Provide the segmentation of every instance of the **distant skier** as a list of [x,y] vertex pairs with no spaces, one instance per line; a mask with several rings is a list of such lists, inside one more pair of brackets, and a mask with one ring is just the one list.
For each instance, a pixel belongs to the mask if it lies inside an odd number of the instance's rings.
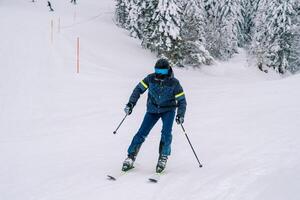
[[175,77],[172,69],[167,59],[159,59],[155,65],[155,73],[150,74],[139,83],[134,89],[124,110],[127,115],[130,115],[140,96],[142,94],[148,89],[147,110],[142,123],[138,131],[134,137],[128,149],[128,156],[123,163],[122,170],[126,171],[132,168],[137,155],[142,144],[145,140],[150,131],[160,118],[162,119],[162,123],[161,138],[159,146],[159,157],[155,172],[160,173],[165,169],[167,160],[171,152],[172,132],[173,120],[174,122],[176,108],[178,107],[177,111],[176,120],[177,124],[182,124],[184,121],[184,117],[186,109],[186,101],[184,92],[179,82]]
[[48,7],[49,7],[51,12],[54,11],[51,5],[51,3],[52,2],[48,1]]
[[71,0],[71,3],[76,4],[77,4],[76,0]]

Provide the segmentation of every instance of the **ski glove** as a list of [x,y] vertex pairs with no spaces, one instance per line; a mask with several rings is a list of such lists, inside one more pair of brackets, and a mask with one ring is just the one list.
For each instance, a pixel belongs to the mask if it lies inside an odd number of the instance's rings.
[[179,124],[183,124],[184,122],[184,117],[180,116],[181,115],[177,115],[176,118],[176,123]]
[[130,115],[132,112],[133,108],[133,104],[132,103],[128,103],[124,109],[125,113],[128,115]]

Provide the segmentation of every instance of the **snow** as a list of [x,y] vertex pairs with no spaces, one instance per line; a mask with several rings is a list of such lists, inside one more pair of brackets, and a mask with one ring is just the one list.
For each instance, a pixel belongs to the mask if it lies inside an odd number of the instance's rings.
[[[151,184],[147,182],[156,165],[159,140],[160,122],[152,131],[140,152],[135,170],[116,182],[106,181],[106,174],[118,171],[126,155],[127,148],[143,117],[145,110],[146,94],[141,98],[133,113],[124,123],[115,136],[112,133],[124,115],[123,109],[133,88],[147,73],[151,73],[156,59],[152,54],[141,48],[138,41],[129,37],[127,33],[113,24],[113,1],[107,0],[78,1],[78,6],[57,0],[51,0],[55,13],[49,12],[44,1],[37,2],[10,0],[1,0],[0,5],[1,42],[0,49],[0,200],[11,200],[123,199],[206,200],[226,199],[231,200],[298,200],[300,196],[298,191],[300,183],[300,123],[299,91],[300,75],[282,79],[275,74],[264,74],[249,66],[246,55],[243,51],[228,62],[221,62],[201,70],[174,69],[176,77],[181,81],[187,97],[188,107],[184,126],[204,167],[199,168],[190,148],[179,126],[174,126],[174,139],[172,154],[169,160],[166,172],[158,184]],[[81,63],[80,74],[76,73],[76,37],[80,37],[81,45]],[[50,39],[50,22],[54,19],[54,40],[52,45]],[[61,33],[57,29],[59,17],[61,21]]]

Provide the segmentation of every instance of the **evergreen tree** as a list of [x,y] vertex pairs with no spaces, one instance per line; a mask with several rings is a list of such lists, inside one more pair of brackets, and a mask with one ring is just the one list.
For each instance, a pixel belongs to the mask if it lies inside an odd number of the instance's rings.
[[294,5],[294,9],[296,12],[296,13],[292,19],[292,27],[291,31],[292,35],[291,46],[291,50],[289,60],[289,65],[287,68],[287,70],[293,73],[299,72],[300,70],[300,1],[296,1]]
[[180,46],[182,42],[180,35],[181,23],[180,19],[181,11],[180,9],[174,1],[175,0],[159,0],[159,1],[153,16],[148,25],[142,42],[143,46],[150,49],[151,51],[155,52],[159,55],[163,55],[170,59],[174,62],[176,62],[181,59],[181,55]]
[[213,19],[216,19],[216,14],[218,9],[219,1],[220,0],[205,0],[203,1],[205,10],[206,17],[208,21],[212,22],[216,21]]
[[155,12],[158,6],[159,2],[159,0],[144,0],[145,2],[146,3],[142,4],[142,9],[144,14],[143,16],[145,17],[145,21],[146,25],[145,28],[150,24],[153,18]]
[[153,19],[154,14],[159,2],[159,0],[142,0],[140,1],[141,13],[140,28],[141,28],[143,35],[143,36],[148,34],[151,30],[150,26],[151,22]]
[[281,73],[288,71],[295,73],[300,70],[300,4],[299,0],[116,0],[116,21],[118,25],[129,30],[131,36],[142,40],[142,46],[156,53],[160,56],[165,56],[171,60],[171,62],[184,65],[199,66],[202,64],[209,64],[213,61],[213,57],[225,60],[229,58],[235,53],[237,53],[238,47],[243,47],[250,48],[250,52],[256,56],[258,67],[263,71],[267,71],[268,68],[272,68]]
[[237,51],[238,43],[238,21],[239,17],[240,5],[238,4],[238,0],[221,0],[218,15],[217,15],[219,27],[219,48],[220,58],[226,59],[230,58],[233,54],[239,52]]
[[241,21],[239,21],[239,28],[241,32],[240,31],[239,38],[239,46],[242,46],[250,44],[252,40],[254,32],[255,24],[255,19],[258,9],[259,2],[262,0],[242,0],[240,1],[241,9]]
[[278,72],[283,74],[290,68],[289,64],[291,61],[291,48],[296,38],[293,34],[293,30],[295,30],[294,25],[292,25],[292,20],[296,17],[295,2],[294,0],[266,0],[261,3],[260,14],[257,18],[258,23],[256,29],[256,33],[255,38],[253,42],[254,50],[255,55],[258,57],[258,65],[261,70],[265,66],[268,68],[272,68]]
[[128,31],[129,29],[130,34],[132,37],[141,39],[142,37],[142,31],[140,26],[141,24],[141,17],[142,19],[141,12],[141,7],[138,3],[142,1],[136,0],[131,0],[128,5],[129,10],[128,15],[127,21],[126,22]]
[[219,0],[204,0],[204,15],[206,20],[205,21],[205,31],[206,49],[210,52],[213,57],[217,57],[215,56],[218,55],[218,48],[216,47],[217,41],[218,32],[218,28],[217,13],[219,5]]
[[205,36],[207,43],[206,47],[213,56],[225,60],[231,57],[235,53],[237,53],[238,41],[238,21],[239,5],[236,0],[204,0],[206,19],[205,32],[206,32]]
[[136,38],[143,39],[144,36],[147,31],[147,27],[151,20],[158,4],[158,0],[131,0],[129,4],[128,3],[129,10],[127,22],[126,24],[131,36]]
[[181,36],[183,40],[183,44],[182,53],[184,58],[183,61],[184,66],[185,64],[197,67],[203,64],[207,64],[207,65],[212,63],[213,59],[210,54],[205,48],[205,40],[204,36],[205,32],[204,33],[205,22],[203,14],[204,9],[202,3],[197,0],[189,0],[184,7],[182,21]]
[[116,0],[116,2],[115,17],[116,23],[117,25],[123,28],[126,28],[126,24],[128,19],[128,7],[129,9],[128,4],[129,4],[128,0]]
[[266,40],[265,35],[267,35],[267,29],[266,31],[265,21],[267,20],[266,9],[266,4],[267,6],[269,0],[261,0],[259,3],[256,15],[254,22],[255,22],[255,28],[251,45],[250,51],[256,58],[257,65],[260,70],[263,71],[267,72],[267,68],[266,70],[264,64],[264,58],[266,53],[264,49],[268,48],[267,47],[267,43]]

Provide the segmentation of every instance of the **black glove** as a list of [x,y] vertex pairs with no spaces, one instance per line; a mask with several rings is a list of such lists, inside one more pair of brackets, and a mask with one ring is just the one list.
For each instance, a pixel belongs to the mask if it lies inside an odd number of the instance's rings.
[[184,122],[184,117],[179,115],[177,115],[176,118],[176,123],[179,124],[183,124]]
[[133,108],[133,104],[132,103],[128,103],[124,109],[125,113],[128,115],[130,115],[132,112]]

